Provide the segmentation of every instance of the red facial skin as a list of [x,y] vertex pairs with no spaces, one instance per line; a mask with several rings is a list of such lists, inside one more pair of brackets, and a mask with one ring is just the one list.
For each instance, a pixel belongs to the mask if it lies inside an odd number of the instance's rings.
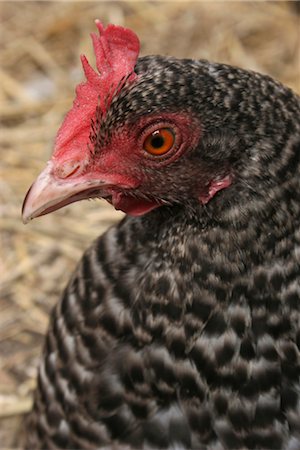
[[[87,82],[79,84],[76,89],[76,96],[73,106],[63,121],[56,138],[54,152],[47,166],[27,193],[23,206],[23,219],[25,223],[33,218],[49,213],[66,205],[87,198],[105,198],[118,209],[135,216],[144,214],[162,205],[165,201],[158,191],[153,196],[153,177],[168,166],[195,149],[201,137],[201,124],[187,112],[166,113],[144,116],[132,123],[123,125],[111,131],[111,138],[108,144],[98,148],[90,140],[92,120],[96,124],[95,115],[99,107],[104,121],[112,99],[119,92],[125,79],[128,86],[138,80],[134,70],[139,50],[139,42],[137,36],[130,30],[112,25],[104,28],[100,22],[95,21],[100,35],[91,34],[99,73],[92,69],[84,56],[82,62]],[[174,144],[165,154],[153,155],[146,151],[144,143],[148,135],[161,128],[170,128],[175,136]],[[206,175],[195,198],[205,205],[219,190],[228,186],[231,182],[230,176],[218,177],[209,180]],[[189,174],[183,174],[186,184],[190,183]],[[197,177],[194,163],[193,170]]]
[[[27,205],[37,198],[35,193],[29,192],[24,203],[24,220],[27,221],[34,217],[46,214],[73,202],[88,198],[94,198],[99,197],[107,199],[115,208],[134,216],[142,215],[164,204],[159,198],[148,200],[138,196],[139,190],[146,184],[147,168],[159,170],[177,160],[185,154],[193,151],[201,137],[200,125],[198,121],[186,113],[166,113],[142,117],[138,122],[131,126],[123,126],[113,134],[110,142],[106,147],[93,149],[87,146],[82,150],[77,147],[72,151],[69,146],[66,152],[61,148],[53,156],[49,163],[47,171],[47,184],[52,186],[53,193],[50,188],[46,189],[46,197],[39,194],[40,202],[30,209]],[[167,127],[173,131],[175,138],[174,144],[170,150],[162,155],[152,155],[145,150],[144,143],[149,134],[158,129]],[[210,180],[209,185],[204,193],[200,190],[198,198],[201,203],[205,204],[220,190],[227,187],[231,184],[231,177],[227,177]]]

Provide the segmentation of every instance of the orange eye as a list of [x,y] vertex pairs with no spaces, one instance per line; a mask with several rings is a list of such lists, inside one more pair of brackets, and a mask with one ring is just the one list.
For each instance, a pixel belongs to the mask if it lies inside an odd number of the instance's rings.
[[155,131],[148,135],[144,142],[144,149],[149,153],[153,155],[162,155],[169,151],[173,147],[175,140],[175,136],[171,129],[167,128],[162,128]]

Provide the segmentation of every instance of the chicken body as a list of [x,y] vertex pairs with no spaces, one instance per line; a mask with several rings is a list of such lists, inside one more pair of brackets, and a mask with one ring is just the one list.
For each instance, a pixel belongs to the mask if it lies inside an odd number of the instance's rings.
[[[131,194],[135,197],[157,199],[164,205],[140,217],[127,217],[100,237],[84,255],[52,317],[39,373],[34,409],[29,419],[27,449],[165,448],[224,449],[300,449],[300,151],[299,98],[287,88],[265,76],[220,64],[160,57],[139,58],[135,71],[140,77],[136,83],[124,90],[113,100],[102,128],[109,135],[148,114],[188,113],[201,124],[194,149],[160,168],[149,166],[139,168],[145,175],[143,184]],[[230,185],[212,196],[208,193],[207,173],[217,180],[230,176]],[[206,189],[199,197],[209,195],[209,201],[199,202],[195,195],[201,179]]]

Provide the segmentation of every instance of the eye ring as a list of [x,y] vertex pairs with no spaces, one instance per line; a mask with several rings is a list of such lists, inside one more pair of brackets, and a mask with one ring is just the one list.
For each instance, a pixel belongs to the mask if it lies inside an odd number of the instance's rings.
[[175,142],[175,134],[171,128],[167,127],[163,127],[155,130],[148,134],[145,139],[143,145],[144,150],[152,155],[157,156],[163,155],[170,151],[173,146],[174,146]]

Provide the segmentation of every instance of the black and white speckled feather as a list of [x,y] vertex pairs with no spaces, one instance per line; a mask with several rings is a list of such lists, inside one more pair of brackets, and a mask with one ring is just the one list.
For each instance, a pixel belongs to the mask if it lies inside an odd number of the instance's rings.
[[[85,254],[53,313],[40,368],[34,409],[29,419],[27,449],[165,448],[184,449],[274,449],[297,450],[300,446],[300,100],[290,90],[266,76],[214,63],[158,57],[144,57],[137,64],[138,82],[117,94],[107,115],[105,127],[110,131],[153,111],[189,111],[200,118],[203,130],[198,146],[190,156],[191,167],[203,167],[207,170],[222,170],[230,165],[234,182],[204,206],[191,199],[188,187],[194,179],[186,180],[181,158],[158,173],[155,184],[148,186],[152,196],[157,195],[158,186],[163,199],[172,205],[159,208],[140,218],[127,217],[100,237]],[[174,173],[183,191],[175,192]]]

